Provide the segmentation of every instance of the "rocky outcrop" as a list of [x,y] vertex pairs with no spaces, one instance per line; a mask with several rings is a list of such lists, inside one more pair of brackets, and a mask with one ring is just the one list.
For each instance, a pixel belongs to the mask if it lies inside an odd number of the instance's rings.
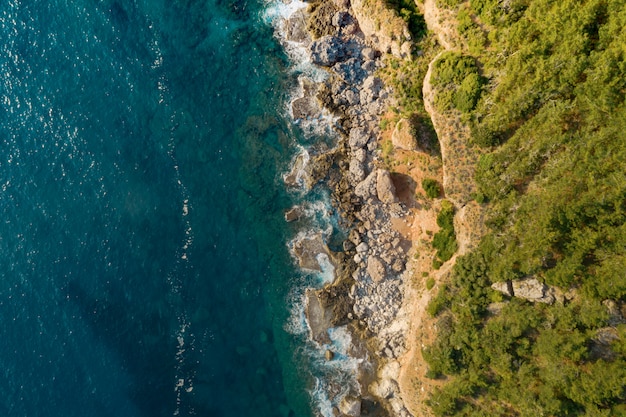
[[413,133],[413,127],[410,121],[406,119],[400,119],[397,123],[391,137],[392,143],[396,149],[401,149],[411,151],[416,150],[418,146],[417,141]]
[[398,202],[396,195],[396,190],[392,180],[389,172],[385,170],[378,170],[376,184],[377,196],[380,201],[386,204],[390,204]]
[[539,302],[548,304],[552,304],[556,301],[561,303],[573,297],[573,293],[564,293],[556,287],[552,287],[545,284],[532,277],[522,279],[499,282],[492,284],[491,288],[504,294],[510,297],[522,298],[531,302]]
[[384,53],[389,53],[400,58],[405,58],[409,57],[413,46],[411,36],[406,25],[401,18],[391,10],[386,7],[385,3],[372,0],[351,0],[352,9],[362,31],[372,42],[378,50]]
[[320,264],[320,256],[330,257],[330,252],[320,232],[316,234],[302,237],[294,242],[292,250],[293,253],[296,257],[301,268],[321,272],[323,267]]
[[[309,150],[295,160],[294,167],[284,179],[291,185],[303,185],[309,188],[321,180],[331,188],[334,205],[346,220],[352,222],[354,227],[343,247],[351,265],[335,283],[307,291],[305,312],[312,340],[327,348],[330,327],[347,324],[371,338],[366,345],[374,346],[375,352],[361,352],[364,363],[377,357],[392,360],[405,352],[404,329],[394,325],[404,298],[404,275],[407,242],[391,227],[391,217],[403,217],[408,211],[398,200],[392,176],[389,172],[378,167],[378,140],[381,136],[379,118],[391,103],[391,91],[375,73],[383,65],[380,58],[383,53],[391,52],[398,56],[407,56],[411,47],[406,25],[400,18],[386,19],[385,14],[378,16],[388,30],[375,30],[369,17],[356,14],[366,10],[362,1],[350,4],[343,0],[337,0],[326,3],[315,3],[311,26],[318,26],[308,47],[311,62],[324,68],[329,77],[318,85],[305,80],[300,81],[302,95],[292,102],[293,118],[303,121],[319,119],[320,114],[332,113],[336,118],[340,137],[336,147],[327,151]],[[305,236],[295,240],[292,250],[301,267],[321,271],[320,256],[333,257],[320,236]],[[354,392],[331,400],[341,415],[358,416],[371,407],[371,397],[364,385],[362,395]],[[385,407],[391,415],[407,416],[399,396],[397,383],[386,381],[374,395],[386,400]],[[304,38],[296,28],[291,27],[294,38]],[[299,219],[297,211],[290,211],[288,218]],[[372,381],[369,377],[362,379],[366,385]],[[335,356],[324,352],[328,361]],[[387,23],[399,24],[392,29]],[[335,262],[337,269],[343,263]]]

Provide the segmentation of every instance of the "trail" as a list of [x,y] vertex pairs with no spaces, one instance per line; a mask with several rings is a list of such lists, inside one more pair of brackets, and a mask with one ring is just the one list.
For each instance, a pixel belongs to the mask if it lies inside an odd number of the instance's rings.
[[470,134],[468,126],[462,125],[459,114],[439,112],[434,105],[435,93],[430,81],[433,65],[444,52],[461,49],[460,39],[456,33],[456,20],[454,11],[438,9],[434,0],[424,0],[422,11],[429,31],[434,32],[440,45],[444,48],[429,64],[422,88],[424,106],[431,119],[440,144],[443,167],[443,185],[446,197],[456,206],[455,227],[459,248],[456,254],[438,270],[431,269],[428,275],[434,279],[436,284],[431,290],[427,290],[423,284],[418,287],[414,284],[407,295],[406,314],[410,321],[407,352],[401,359],[401,371],[399,381],[401,393],[407,408],[414,416],[431,416],[433,412],[424,404],[434,389],[442,385],[445,381],[426,378],[428,366],[424,361],[422,353],[423,348],[433,342],[436,336],[436,320],[427,314],[427,307],[432,297],[437,294],[440,284],[447,281],[458,256],[468,252],[478,241],[482,232],[480,206],[472,200],[471,195],[475,189],[473,174],[477,156],[476,152],[468,148],[467,143]]

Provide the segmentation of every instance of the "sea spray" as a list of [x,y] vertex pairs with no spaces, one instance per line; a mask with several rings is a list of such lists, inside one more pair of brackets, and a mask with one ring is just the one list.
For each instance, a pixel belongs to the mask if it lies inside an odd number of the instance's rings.
[[[308,4],[298,1],[284,3],[279,1],[268,5],[263,17],[274,26],[276,34],[292,62],[291,71],[299,76],[299,83],[290,93],[290,97],[285,104],[285,113],[299,129],[304,143],[298,144],[299,150],[292,162],[290,171],[283,176],[285,182],[301,200],[299,205],[303,215],[299,222],[302,227],[288,244],[289,251],[294,254],[294,246],[303,241],[320,235],[326,244],[340,227],[339,214],[331,207],[329,190],[317,187],[312,188],[308,177],[308,166],[311,162],[311,155],[321,143],[323,149],[334,145],[338,136],[335,127],[337,120],[327,109],[315,108],[317,103],[303,103],[313,109],[312,116],[295,117],[295,100],[316,100],[315,96],[307,98],[306,84],[323,82],[328,76],[327,72],[312,64],[309,55],[308,45],[310,38],[295,41],[288,38],[287,24],[291,18],[305,19],[304,10]],[[306,291],[310,288],[318,289],[335,281],[336,266],[331,259],[329,249],[325,247],[313,256],[315,260],[308,270],[302,270],[299,278],[293,280],[293,285],[287,300],[291,313],[284,328],[299,339],[302,346],[299,352],[304,358],[313,381],[310,391],[313,407],[322,417],[333,417],[339,404],[346,395],[360,394],[360,387],[356,378],[362,359],[356,359],[351,355],[352,337],[347,327],[343,326],[328,329],[328,343],[321,344],[308,338],[310,330],[306,317]],[[328,360],[327,352],[332,352],[332,360]],[[294,261],[298,261],[298,256],[294,256]],[[304,27],[304,21],[299,23]]]

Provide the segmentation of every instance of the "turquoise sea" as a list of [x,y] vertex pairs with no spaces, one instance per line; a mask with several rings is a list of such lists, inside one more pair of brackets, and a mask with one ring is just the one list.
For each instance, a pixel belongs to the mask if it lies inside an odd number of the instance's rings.
[[300,337],[284,330],[293,312],[294,282],[304,280],[295,269],[286,244],[298,230],[283,220],[283,212],[300,197],[283,189],[282,178],[301,138],[284,111],[287,97],[295,82],[288,59],[263,14],[267,5],[258,0],[10,0],[0,2],[0,141],[0,249],[0,416],[122,416],[126,417],[191,416],[309,416],[311,380]]

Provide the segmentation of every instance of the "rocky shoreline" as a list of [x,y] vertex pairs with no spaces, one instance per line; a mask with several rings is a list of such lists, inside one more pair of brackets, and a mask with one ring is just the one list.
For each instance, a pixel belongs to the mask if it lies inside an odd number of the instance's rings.
[[[375,73],[383,66],[382,56],[387,53],[402,57],[409,53],[412,46],[408,32],[396,40],[372,29],[371,21],[365,22],[361,3],[358,15],[347,0],[324,0],[297,11],[281,24],[284,44],[296,44],[308,51],[311,63],[325,70],[328,76],[320,82],[303,75],[299,78],[302,95],[291,102],[291,110],[294,120],[305,123],[319,119],[325,111],[331,114],[339,137],[336,146],[329,150],[301,154],[295,160],[291,170],[284,178],[287,186],[309,188],[320,182],[329,187],[333,204],[350,230],[341,252],[331,252],[321,235],[303,236],[293,243],[292,251],[302,268],[321,272],[320,256],[330,258],[335,274],[334,280],[320,289],[307,289],[305,312],[312,340],[323,346],[329,343],[329,329],[343,325],[351,332],[353,343],[348,354],[361,361],[358,378],[359,388],[330,399],[334,405],[333,414],[339,416],[410,416],[402,400],[397,381],[400,371],[399,357],[404,353],[408,322],[401,312],[408,279],[405,262],[411,243],[392,227],[392,219],[401,219],[409,213],[397,196],[393,176],[381,167],[379,146],[381,117],[393,102],[392,92]],[[285,214],[286,221],[298,221],[301,217],[301,208],[295,206]],[[333,360],[335,353],[327,349],[326,360]]]

